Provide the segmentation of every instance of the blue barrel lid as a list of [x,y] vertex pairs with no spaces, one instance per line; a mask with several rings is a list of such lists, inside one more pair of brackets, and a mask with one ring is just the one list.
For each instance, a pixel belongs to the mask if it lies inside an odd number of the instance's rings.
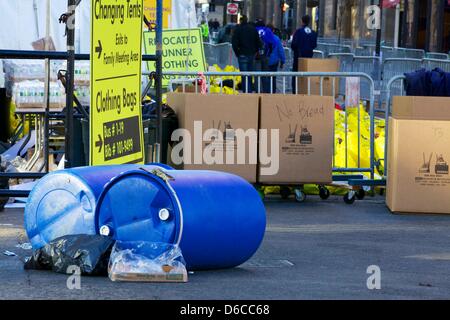
[[[33,248],[37,249],[43,246],[49,242],[59,237],[71,234],[95,234],[94,223],[94,213],[96,202],[96,197],[94,193],[80,177],[72,174],[68,171],[49,173],[39,181],[33,189],[29,196],[25,210],[24,221],[25,228]],[[57,223],[58,227],[53,226]]]
[[165,181],[163,168],[153,169],[143,167],[141,170],[134,170],[123,173],[111,180],[105,187],[98,201],[95,214],[95,224],[96,232],[103,235],[112,237],[117,240],[126,241],[141,241],[179,244],[183,228],[182,209],[176,193],[170,185],[170,181]]

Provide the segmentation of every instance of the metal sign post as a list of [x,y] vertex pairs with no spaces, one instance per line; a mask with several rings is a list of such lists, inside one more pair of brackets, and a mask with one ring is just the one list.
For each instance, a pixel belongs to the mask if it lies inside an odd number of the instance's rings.
[[381,56],[381,44],[382,36],[383,18],[383,1],[381,0],[379,1],[380,13],[380,25],[378,29],[377,28],[376,43],[376,56],[379,57]]
[[67,23],[67,55],[68,53],[67,62],[67,66],[66,81],[67,85],[66,90],[66,103],[65,136],[65,168],[71,168],[73,165],[73,161],[74,157],[72,140],[74,135],[73,112],[74,77],[75,51],[75,18],[76,0],[68,0],[68,16],[72,18]]
[[158,126],[156,144],[154,149],[155,155],[155,161],[160,163],[161,159],[161,151],[163,130],[162,117],[162,47],[163,43],[162,41],[163,19],[163,0],[157,0],[157,13],[156,40],[155,38],[156,50],[155,54],[156,56],[156,73],[155,86],[156,92],[157,114],[157,118]]

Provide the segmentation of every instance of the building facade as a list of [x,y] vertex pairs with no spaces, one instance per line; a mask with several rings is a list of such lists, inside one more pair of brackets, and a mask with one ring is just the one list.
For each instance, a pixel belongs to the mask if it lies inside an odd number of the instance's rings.
[[[246,0],[240,1],[243,13],[247,14],[251,20],[261,18],[288,32],[292,32],[299,26],[302,15],[309,14],[313,17],[313,27],[318,31],[320,36],[353,39],[375,40],[377,30],[368,28],[367,22],[369,17],[368,11],[369,6],[378,4],[379,0]],[[398,10],[394,8],[384,8],[382,16],[382,37],[386,45],[394,45],[394,40],[398,38],[398,45],[404,47],[419,48],[434,52],[448,52],[450,48],[450,0],[402,0]],[[287,11],[285,4],[289,5]]]

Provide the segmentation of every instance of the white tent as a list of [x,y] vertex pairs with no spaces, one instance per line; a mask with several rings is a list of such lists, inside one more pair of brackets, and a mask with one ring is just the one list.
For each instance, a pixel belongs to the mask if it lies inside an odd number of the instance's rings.
[[[46,33],[46,21],[47,17],[46,8],[47,1],[50,1],[50,33],[57,51],[66,51],[65,25],[59,24],[58,20],[62,13],[67,12],[67,0],[0,0],[0,49],[23,50],[32,50],[32,42],[45,37]],[[89,53],[90,47],[90,5],[92,0],[82,0],[77,12],[76,19],[76,51],[79,53]],[[196,27],[197,23],[196,19],[195,4],[195,0],[172,0],[172,11],[171,28],[181,28]]]

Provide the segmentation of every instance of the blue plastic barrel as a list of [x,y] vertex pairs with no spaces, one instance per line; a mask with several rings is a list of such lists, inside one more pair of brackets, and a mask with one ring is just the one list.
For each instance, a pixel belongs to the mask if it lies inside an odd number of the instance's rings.
[[37,182],[29,196],[25,210],[25,229],[32,245],[35,250],[61,236],[77,234],[95,234],[95,224],[94,219],[97,200],[107,182],[121,173],[138,168],[138,165],[124,165],[122,166],[106,166],[78,168],[56,171],[47,175]]
[[96,230],[101,234],[111,236],[120,241],[146,241],[179,244],[189,270],[221,269],[235,267],[247,261],[258,249],[263,239],[266,226],[265,208],[260,196],[253,186],[240,177],[226,173],[209,171],[194,171],[160,170],[151,173],[147,170],[134,170],[121,174],[108,183],[98,201],[96,212]]

